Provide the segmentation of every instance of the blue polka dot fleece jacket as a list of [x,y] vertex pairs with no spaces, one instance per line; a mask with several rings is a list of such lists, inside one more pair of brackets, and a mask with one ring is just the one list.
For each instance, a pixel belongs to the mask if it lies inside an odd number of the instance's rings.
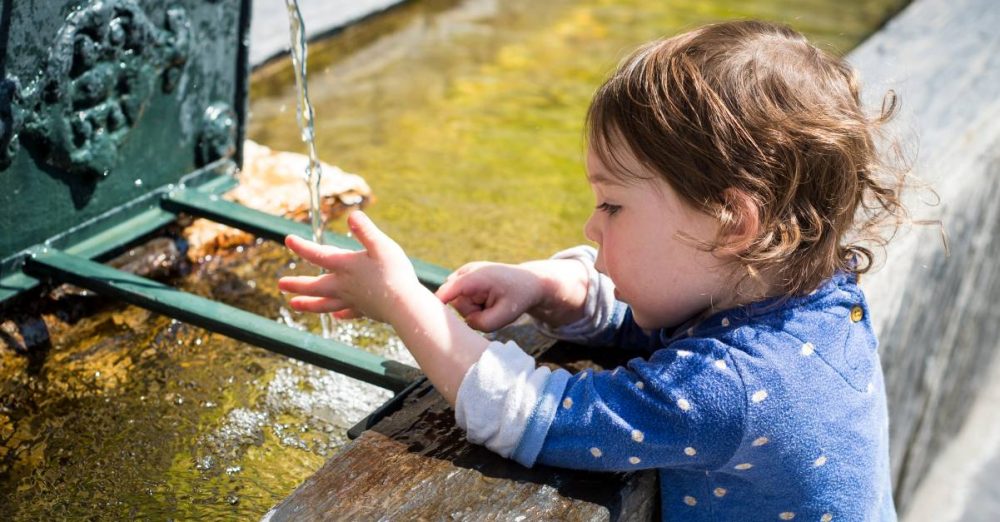
[[591,274],[584,319],[554,331],[538,325],[544,332],[567,340],[631,351],[637,355],[626,366],[607,371],[587,370],[577,374],[540,367],[514,343],[493,342],[464,378],[457,397],[456,420],[470,440],[529,467],[537,463],[566,468],[606,471],[628,471],[653,467],[659,470],[663,519],[690,521],[896,521],[891,491],[886,406],[883,378],[865,298],[852,274],[838,273],[811,295],[783,300],[771,299],[717,313],[694,323],[648,333],[636,326],[628,306],[614,299],[612,282],[592,268],[596,253],[592,247],[576,247],[554,256],[581,260]]

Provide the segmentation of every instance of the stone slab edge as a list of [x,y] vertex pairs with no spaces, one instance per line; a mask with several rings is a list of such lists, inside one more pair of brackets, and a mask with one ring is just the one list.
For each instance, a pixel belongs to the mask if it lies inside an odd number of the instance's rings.
[[[346,2],[323,0],[299,0],[299,8],[302,13],[309,41],[325,35],[405,2],[407,0],[354,0]],[[277,57],[288,53],[290,41],[289,30],[285,0],[253,0],[253,9],[250,34],[250,67],[255,68]]]

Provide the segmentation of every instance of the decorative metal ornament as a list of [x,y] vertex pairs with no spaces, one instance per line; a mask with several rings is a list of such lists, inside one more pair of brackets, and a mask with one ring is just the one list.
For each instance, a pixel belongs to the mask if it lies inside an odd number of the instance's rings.
[[43,163],[60,170],[86,176],[106,176],[117,162],[119,151],[131,129],[137,125],[157,88],[167,94],[174,89],[187,61],[190,50],[190,23],[183,8],[175,7],[167,10],[163,30],[157,27],[135,0],[100,0],[70,13],[61,27],[39,73],[20,90],[18,78],[8,78],[0,84],[0,168],[6,168],[19,150],[19,142],[45,152],[38,155]]

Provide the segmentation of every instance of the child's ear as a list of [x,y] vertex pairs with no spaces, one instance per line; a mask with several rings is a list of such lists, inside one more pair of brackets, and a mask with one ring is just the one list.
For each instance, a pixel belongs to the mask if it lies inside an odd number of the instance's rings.
[[724,204],[719,243],[715,251],[716,255],[733,256],[739,255],[749,250],[757,238],[760,231],[761,222],[759,206],[749,194],[736,188],[730,187],[723,191]]

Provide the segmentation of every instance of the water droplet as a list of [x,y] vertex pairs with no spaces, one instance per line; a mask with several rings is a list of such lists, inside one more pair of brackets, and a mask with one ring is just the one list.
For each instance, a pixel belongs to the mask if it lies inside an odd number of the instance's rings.
[[210,469],[213,465],[213,459],[211,455],[206,455],[196,461],[196,468],[202,471],[206,471]]
[[143,181],[141,179],[137,179],[133,182],[136,187],[140,187],[143,185]]

